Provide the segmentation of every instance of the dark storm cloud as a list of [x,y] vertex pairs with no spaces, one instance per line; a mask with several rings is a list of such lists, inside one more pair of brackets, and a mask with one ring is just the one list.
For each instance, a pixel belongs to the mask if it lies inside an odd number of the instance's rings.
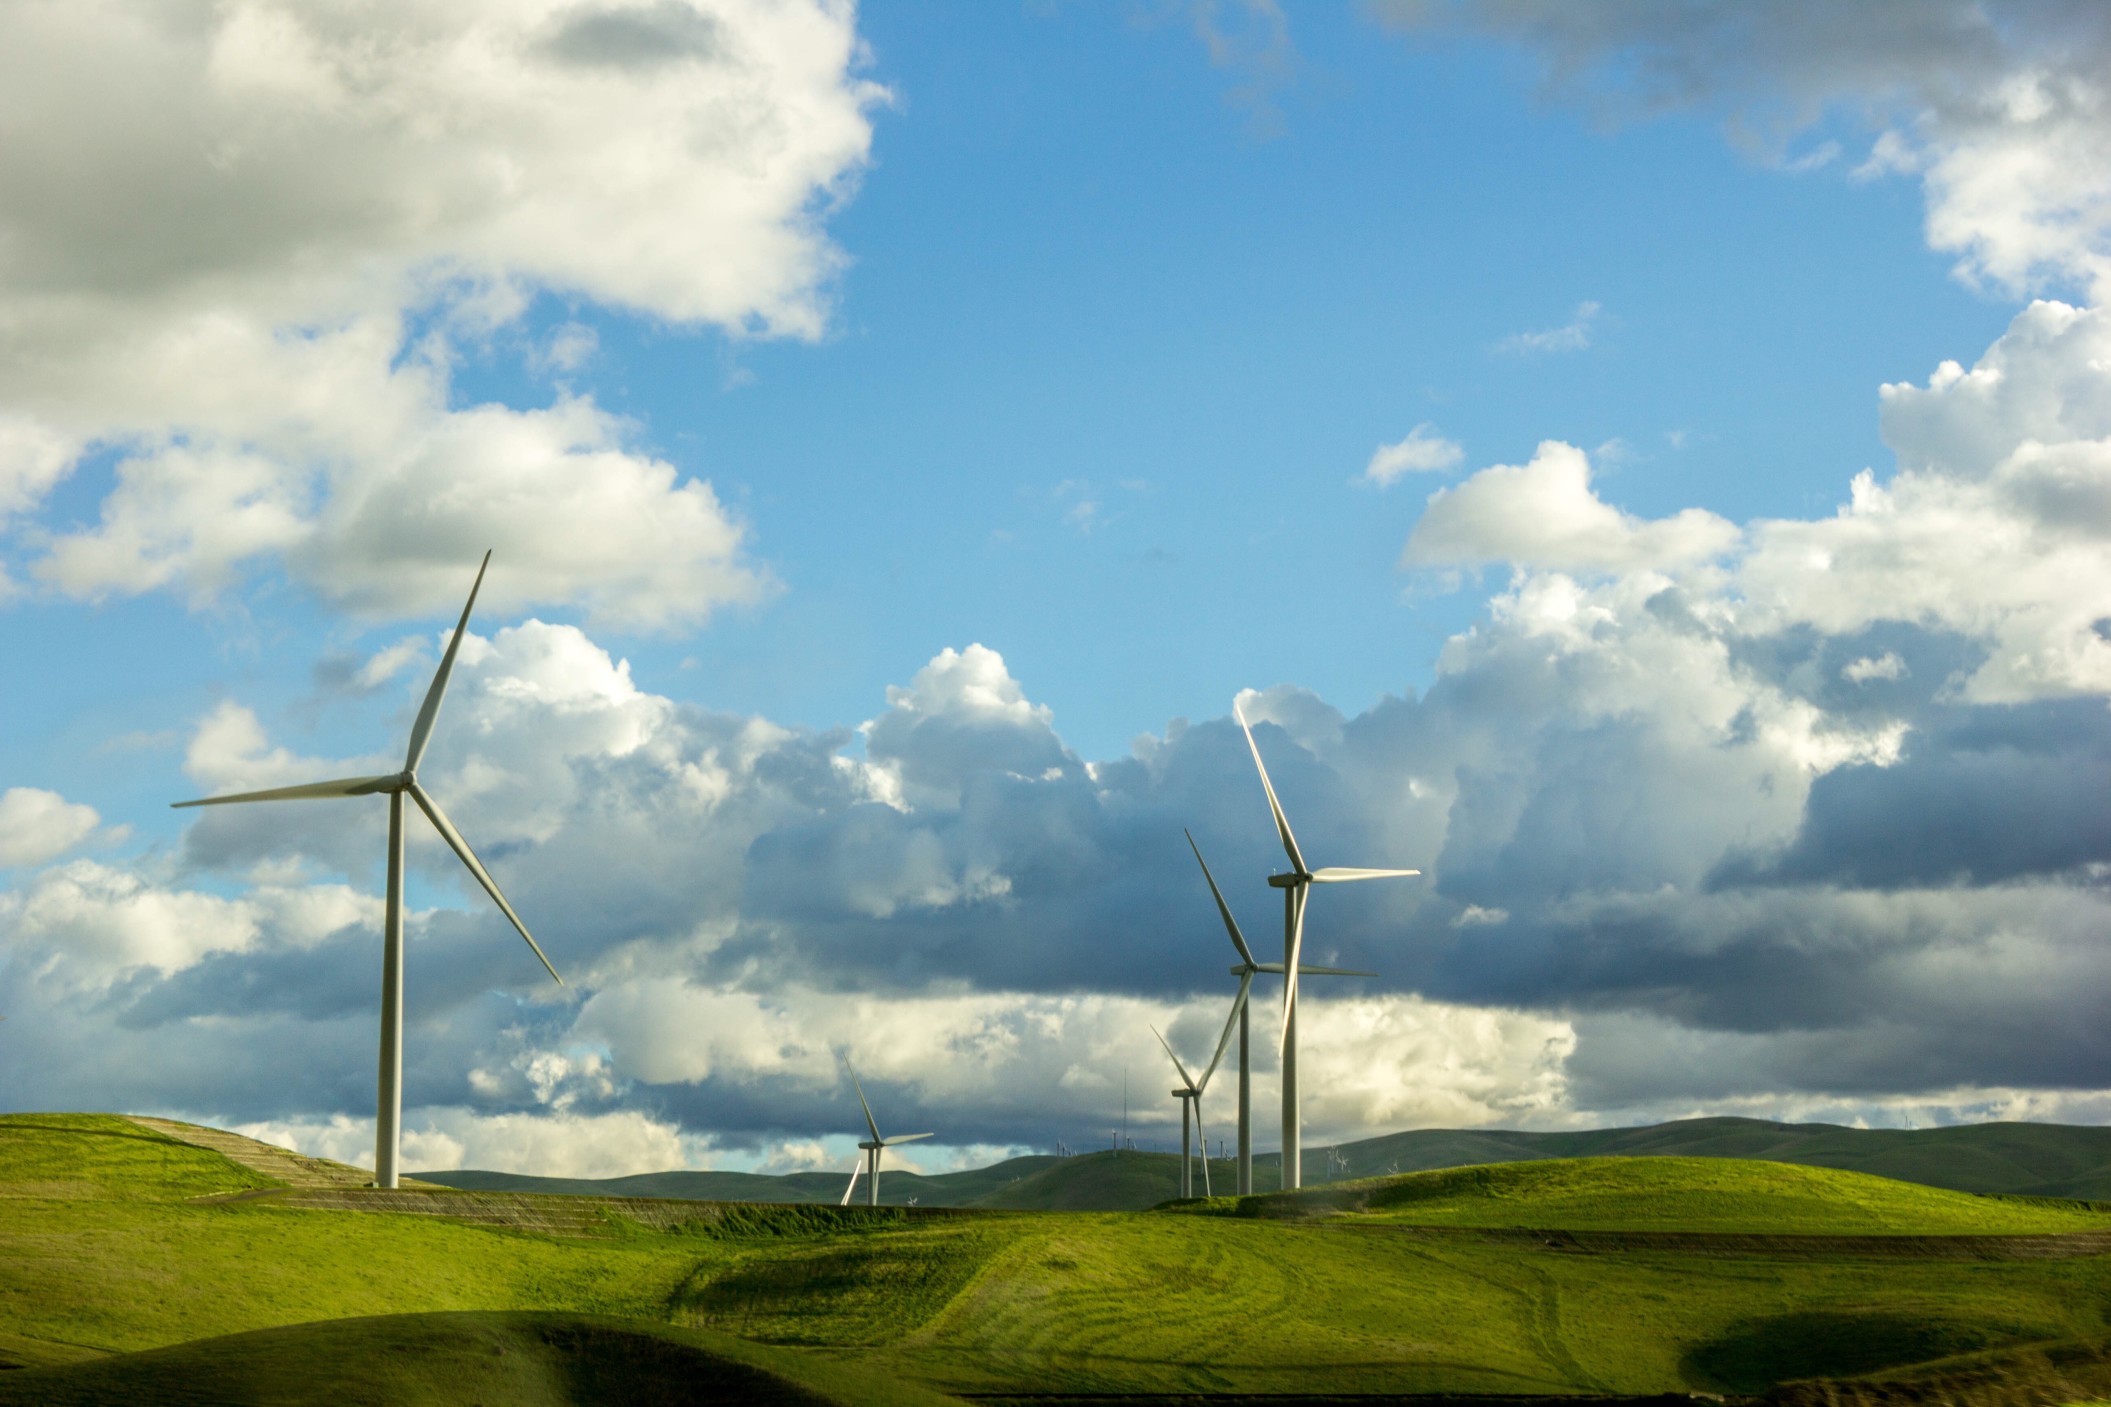
[[1751,883],[1790,885],[1817,883],[1884,889],[1965,884],[1982,885],[2029,875],[2056,875],[2111,861],[2111,714],[2099,697],[1939,709],[1910,737],[1903,758],[1894,764],[1845,767],[1819,778],[1812,786],[1802,826],[1790,847],[1772,862],[1741,857],[1727,861],[1711,878],[1715,887]]

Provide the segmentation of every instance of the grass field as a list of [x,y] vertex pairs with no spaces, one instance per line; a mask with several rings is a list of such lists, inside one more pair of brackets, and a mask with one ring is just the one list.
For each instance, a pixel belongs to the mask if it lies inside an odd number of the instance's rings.
[[[676,1205],[660,1220],[614,1203],[565,1200],[572,1233],[311,1205],[230,1159],[103,1116],[0,1116],[0,1358],[26,1368],[0,1374],[0,1402],[359,1400],[283,1394],[294,1363],[353,1376],[387,1344],[403,1402],[458,1400],[467,1381],[488,1401],[585,1402],[607,1396],[603,1372],[635,1357],[644,1401],[655,1374],[769,1373],[790,1401],[932,1401],[925,1393],[1752,1393],[1809,1378],[1841,1379],[1829,1401],[2076,1401],[2111,1394],[2111,1215],[2085,1206],[1973,1196],[1817,1168],[1677,1157],[1516,1163],[1127,1214]],[[1520,1227],[1602,1233],[1690,1233],[1694,1245],[1585,1248],[1516,1233]],[[219,1397],[143,1396],[123,1384],[217,1381]],[[2027,1254],[1957,1237],[2067,1236]]]

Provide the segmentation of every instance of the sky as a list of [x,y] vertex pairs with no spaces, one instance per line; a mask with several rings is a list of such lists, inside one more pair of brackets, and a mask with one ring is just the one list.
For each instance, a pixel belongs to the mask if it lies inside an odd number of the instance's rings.
[[[411,845],[405,1164],[596,1176],[683,1166],[848,1170],[860,1122],[841,1058],[855,1061],[884,1127],[938,1131],[907,1160],[931,1170],[1106,1140],[1123,1115],[1145,1143],[1178,1136],[1152,1025],[1205,1061],[1229,1006],[1231,952],[1181,831],[1192,830],[1255,944],[1273,946],[1280,849],[1232,706],[1243,706],[1309,860],[1425,871],[1314,897],[1307,950],[1378,975],[1301,992],[1307,1143],[1420,1127],[1582,1127],[1721,1113],[1892,1126],[1991,1118],[2111,1120],[2111,313],[2111,17],[2087,5],[1447,1],[845,4],[832,0],[491,0],[453,5],[29,0],[0,15],[0,808],[0,1108],[129,1110],[226,1125],[355,1162],[370,1158],[385,808],[379,799],[174,812],[177,799],[392,769],[484,550],[495,553],[422,775],[567,978],[560,989],[415,817]],[[1276,1052],[1256,1041],[1257,1147],[1273,1147]],[[1229,1135],[1230,1081],[1206,1105]]]

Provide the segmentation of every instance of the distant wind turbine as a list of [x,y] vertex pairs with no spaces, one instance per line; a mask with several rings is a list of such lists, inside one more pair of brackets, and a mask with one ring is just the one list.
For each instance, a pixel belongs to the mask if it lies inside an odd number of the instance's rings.
[[1170,1091],[1182,1104],[1182,1157],[1179,1186],[1181,1198],[1192,1197],[1192,1158],[1188,1118],[1192,1111],[1195,1135],[1202,1147],[1205,1194],[1211,1196],[1206,1135],[1203,1131],[1200,1101],[1209,1081],[1222,1058],[1229,1040],[1233,1023],[1244,1010],[1244,991],[1228,1017],[1212,1058],[1199,1080],[1193,1077],[1155,1025],[1151,1028],[1180,1075],[1182,1087]]
[[457,626],[414,723],[403,768],[399,773],[341,779],[175,803],[176,808],[258,801],[328,798],[385,794],[390,798],[374,1185],[383,1189],[399,1186],[399,1140],[402,1088],[404,798],[408,794],[561,986],[562,980],[484,866],[432,797],[421,786],[417,777],[491,552],[487,550]]
[[868,1176],[868,1206],[877,1207],[879,1202],[880,1162],[884,1150],[891,1146],[932,1137],[930,1132],[882,1138],[854,1070],[846,1055],[844,1063],[852,1078],[871,1136],[870,1141],[858,1144],[864,1155],[861,1165],[854,1165],[848,1185],[839,1205],[847,1206],[854,1191],[861,1168]]
[[[1249,1039],[1249,995],[1255,974],[1284,972],[1283,963],[1257,963],[1191,834],[1184,831],[1198,860],[1228,934],[1242,961],[1229,971],[1241,980],[1233,1011],[1239,1029],[1237,1175],[1237,1195],[1248,1196],[1253,1192]],[[1299,964],[1299,975],[1376,976],[1372,972]]]
[[1301,1131],[1296,1056],[1296,1001],[1305,903],[1309,885],[1419,875],[1419,869],[1324,868],[1316,871],[1308,869],[1272,785],[1251,730],[1236,702],[1233,711],[1249,743],[1280,839],[1293,868],[1289,874],[1271,874],[1267,883],[1285,893],[1285,980],[1283,1017],[1279,1040],[1282,1075],[1282,1189],[1291,1190],[1301,1186]]

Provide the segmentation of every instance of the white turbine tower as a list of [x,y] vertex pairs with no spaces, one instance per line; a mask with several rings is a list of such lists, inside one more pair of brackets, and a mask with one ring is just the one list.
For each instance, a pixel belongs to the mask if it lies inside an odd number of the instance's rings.
[[[1249,994],[1255,974],[1284,972],[1282,963],[1257,963],[1191,834],[1185,832],[1198,861],[1230,938],[1242,961],[1229,972],[1241,980],[1233,1008],[1239,1031],[1237,1174],[1237,1191],[1242,1197],[1253,1193],[1249,1037]],[[1300,964],[1299,975],[1375,977],[1373,972]]]
[[854,1192],[860,1170],[868,1176],[868,1206],[879,1206],[880,1161],[884,1150],[890,1146],[932,1137],[930,1132],[882,1138],[854,1071],[846,1055],[843,1062],[851,1075],[871,1136],[870,1141],[858,1144],[864,1155],[859,1165],[854,1165],[848,1185],[839,1205],[847,1206]]
[[335,780],[175,803],[178,808],[257,801],[346,797],[385,794],[390,799],[377,1112],[375,1186],[397,1188],[402,1071],[404,797],[409,796],[500,909],[561,986],[563,981],[465,840],[418,781],[417,776],[490,554],[487,550],[457,626],[414,723],[403,768],[400,773]]
[[1242,711],[1235,702],[1234,711],[1256,763],[1278,833],[1292,867],[1290,874],[1271,874],[1267,883],[1285,893],[1285,979],[1283,1016],[1280,1037],[1282,1084],[1282,1189],[1291,1190],[1301,1187],[1301,1133],[1296,1055],[1296,1004],[1304,909],[1309,885],[1419,875],[1418,869],[1323,868],[1314,872],[1306,866]]
[[1183,1087],[1169,1091],[1182,1103],[1182,1161],[1179,1187],[1182,1198],[1192,1196],[1192,1157],[1190,1149],[1188,1119],[1192,1110],[1196,1137],[1201,1145],[1205,1195],[1211,1195],[1206,1135],[1203,1131],[1200,1102],[1207,1085],[1225,1052],[1234,1021],[1243,1021],[1251,977],[1242,985],[1210,1061],[1199,1080],[1193,1077],[1155,1026],[1150,1027],[1180,1075]]

